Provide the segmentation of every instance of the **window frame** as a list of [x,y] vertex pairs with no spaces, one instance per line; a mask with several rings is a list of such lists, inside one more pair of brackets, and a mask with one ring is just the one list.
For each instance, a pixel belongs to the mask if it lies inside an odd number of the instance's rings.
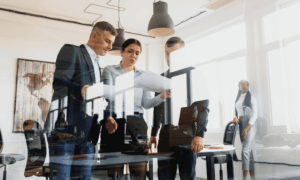
[[273,13],[277,13],[285,8],[292,6],[298,3],[300,3],[300,0],[289,0],[285,1],[282,1],[277,3],[277,9],[274,11],[267,14],[265,14],[261,16],[261,22],[262,44],[262,52],[265,57],[266,61],[266,67],[267,79],[268,87],[269,109],[269,114],[270,120],[269,122],[271,129],[272,132],[286,132],[289,134],[296,134],[300,133],[300,127],[298,128],[292,126],[294,125],[288,122],[290,121],[286,121],[285,125],[274,125],[273,118],[273,113],[271,94],[270,73],[270,66],[268,57],[268,53],[271,51],[278,50],[285,48],[291,43],[296,41],[300,41],[300,33],[296,35],[290,36],[285,38],[283,37],[277,38],[279,39],[269,43],[265,43],[265,34],[264,23],[263,19],[264,17]]

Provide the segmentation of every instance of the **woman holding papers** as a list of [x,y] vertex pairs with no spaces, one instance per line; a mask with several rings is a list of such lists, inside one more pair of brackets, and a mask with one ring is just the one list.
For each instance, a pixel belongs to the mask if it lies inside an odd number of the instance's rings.
[[[119,64],[115,65],[111,65],[104,68],[103,75],[104,84],[109,85],[115,86],[115,88],[120,87],[125,87],[130,88],[129,84],[134,84],[134,79],[145,72],[136,68],[135,65],[139,58],[139,56],[142,51],[142,46],[140,42],[135,39],[128,39],[123,43],[121,51],[122,60]],[[130,104],[134,103],[133,104],[134,108],[134,116],[143,117],[144,112],[143,108],[148,109],[156,106],[162,103],[164,99],[170,97],[170,92],[164,92],[153,98],[151,96],[150,91],[146,91],[140,88],[141,89],[134,89],[134,98]],[[130,179],[146,179],[146,171],[147,163],[137,163],[135,164],[130,164]],[[118,104],[117,100],[110,100],[109,104],[106,109],[108,112],[117,114],[124,113],[126,107],[123,102],[123,112],[118,111],[115,105]],[[117,171],[115,167],[115,170],[118,174],[118,178],[121,178],[123,174],[123,167],[120,167]],[[128,76],[130,72],[134,75]],[[128,98],[126,102],[128,104]]]
[[243,176],[243,180],[246,180],[247,174],[249,170],[251,178],[251,180],[255,179],[254,166],[252,147],[255,140],[255,137],[257,129],[256,125],[257,113],[257,103],[255,97],[251,96],[250,92],[249,91],[249,82],[245,80],[241,80],[239,83],[239,89],[235,105],[236,117],[234,117],[233,122],[235,124],[239,123],[239,128],[240,136],[242,143],[242,162]]

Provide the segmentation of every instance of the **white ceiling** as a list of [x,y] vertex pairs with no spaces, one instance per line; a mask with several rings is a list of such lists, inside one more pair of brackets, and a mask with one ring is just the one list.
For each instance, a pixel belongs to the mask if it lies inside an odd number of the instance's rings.
[[[58,18],[92,24],[100,15],[85,13],[84,11],[100,14],[103,16],[97,21],[107,21],[116,27],[118,26],[118,13],[117,8],[115,8],[106,4],[108,1],[110,5],[118,6],[118,0],[0,0],[0,7],[37,14]],[[153,4],[154,0],[120,0],[120,7],[124,7],[125,11],[120,11],[121,23],[126,31],[141,33],[146,35],[147,31],[148,23],[153,13]],[[209,2],[209,0],[162,0],[168,3],[169,13],[172,18],[175,25],[197,14],[202,11],[201,6]],[[176,27],[175,30],[181,28],[204,16],[201,15],[191,20]],[[104,6],[100,7],[92,5],[87,9],[86,9],[90,4],[94,4]],[[114,9],[108,9],[104,7],[109,7]]]

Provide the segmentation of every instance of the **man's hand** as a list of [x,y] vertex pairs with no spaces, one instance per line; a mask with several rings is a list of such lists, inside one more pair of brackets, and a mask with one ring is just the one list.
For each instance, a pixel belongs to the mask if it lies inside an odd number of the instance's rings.
[[81,90],[81,94],[84,100],[85,98],[86,100],[86,90],[89,86],[90,88],[90,85],[86,85],[84,86],[83,86]]
[[109,134],[112,134],[117,130],[118,126],[115,120],[110,115],[107,119],[106,127],[108,131]]
[[194,154],[195,154],[201,151],[201,149],[202,151],[204,146],[203,143],[203,138],[199,136],[195,136],[192,141],[191,145],[191,149],[194,149]]
[[157,138],[155,136],[151,136],[149,142],[148,141],[148,146],[149,152],[152,152],[152,144],[154,144],[154,148],[156,149],[157,147]]
[[233,122],[235,126],[237,123],[239,123],[239,121],[237,117],[234,117]]
[[161,99],[170,98],[171,98],[171,90],[165,90],[167,91],[163,91],[161,94]]

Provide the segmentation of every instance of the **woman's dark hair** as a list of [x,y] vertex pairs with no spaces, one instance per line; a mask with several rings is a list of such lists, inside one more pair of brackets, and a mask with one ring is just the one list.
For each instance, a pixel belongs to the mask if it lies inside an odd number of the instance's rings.
[[[64,112],[59,112],[58,117],[57,115],[57,120],[62,120],[63,119],[64,121],[65,116]],[[64,118],[62,118],[62,113],[64,116]]]
[[[61,124],[66,122],[65,117],[65,116],[64,112],[59,112],[57,118],[57,119],[55,123],[55,128],[60,128],[61,126]],[[64,118],[62,118],[62,113],[64,116]]]
[[[246,95],[242,105],[245,106],[252,108],[251,103],[251,94],[249,90],[248,91]],[[237,97],[235,103],[238,101],[241,95],[240,84],[245,81],[248,82],[249,85],[249,82],[245,80],[241,80],[238,85],[239,89]],[[238,115],[236,108],[235,107],[236,118]]]
[[126,48],[127,47],[132,44],[136,44],[137,45],[140,47],[140,54],[142,51],[142,45],[141,44],[138,40],[131,38],[129,39],[127,39],[122,45],[122,49],[121,50],[123,53]]

